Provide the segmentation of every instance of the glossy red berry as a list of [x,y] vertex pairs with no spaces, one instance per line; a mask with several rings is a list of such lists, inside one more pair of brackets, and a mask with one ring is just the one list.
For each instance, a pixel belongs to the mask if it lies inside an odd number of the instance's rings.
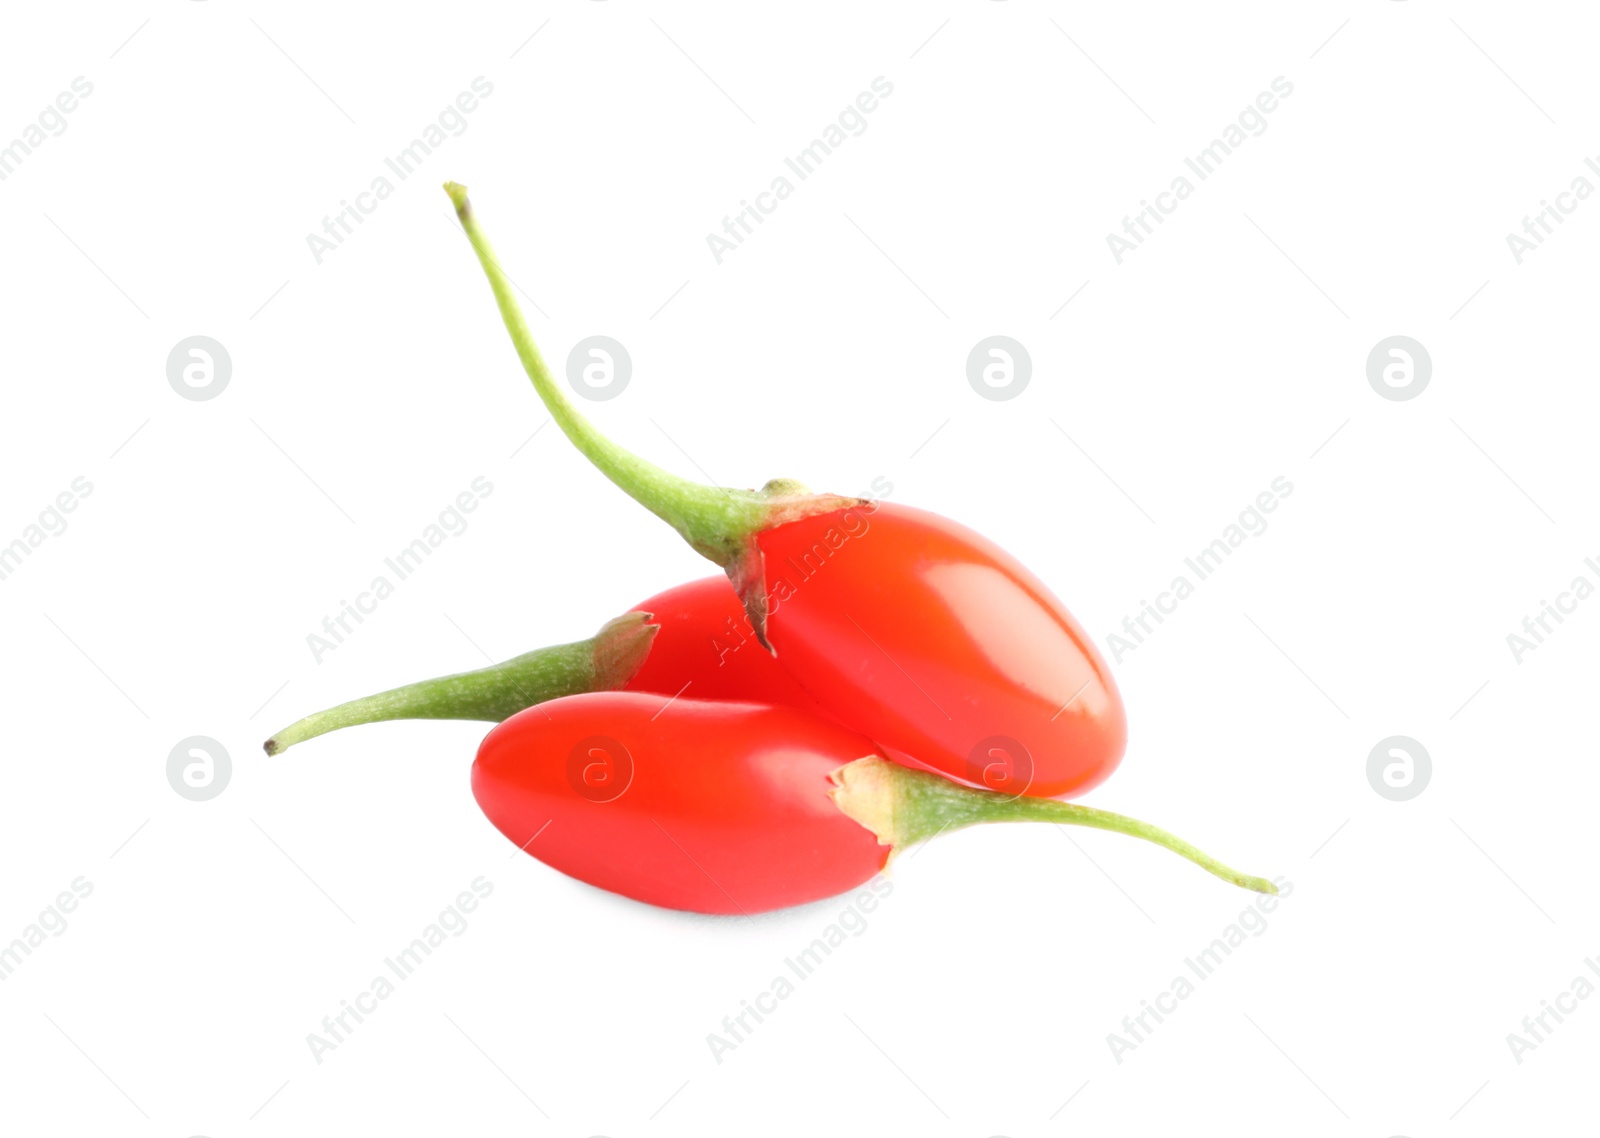
[[564,698],[518,714],[492,730],[482,743],[472,770],[472,791],[487,818],[512,842],[555,869],[593,885],[659,906],[720,914],[753,913],[828,897],[863,883],[884,867],[891,849],[841,811],[830,796],[832,774],[851,762],[877,753],[868,739],[791,707],[678,699],[667,705],[655,695],[614,692]]
[[893,504],[878,504],[873,510],[852,509],[810,516],[763,531],[755,537],[768,596],[767,635],[778,661],[832,716],[889,748],[956,778],[997,791],[1050,797],[1083,793],[1113,772],[1126,747],[1124,706],[1107,666],[1084,630],[1046,587],[1014,558],[980,535],[936,514]]

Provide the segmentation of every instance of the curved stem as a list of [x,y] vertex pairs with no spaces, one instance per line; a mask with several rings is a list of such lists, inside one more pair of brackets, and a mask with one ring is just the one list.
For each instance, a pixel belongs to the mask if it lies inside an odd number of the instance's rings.
[[767,500],[759,493],[709,487],[667,472],[607,439],[574,406],[553,377],[531,335],[507,278],[478,224],[465,187],[449,181],[444,186],[487,277],[506,328],[524,368],[546,408],[572,443],[606,476],[629,495],[674,527],[697,551],[725,568],[742,555],[747,538],[761,528],[767,512]]
[[276,733],[263,744],[266,753],[273,756],[302,741],[350,726],[399,719],[455,719],[499,722],[526,708],[561,696],[619,688],[637,672],[649,650],[659,626],[649,623],[650,614],[634,612],[609,623],[593,639],[539,649],[483,669],[413,683],[341,704],[305,717]]
[[1263,893],[1277,893],[1277,887],[1263,877],[1241,873],[1182,839],[1161,828],[1134,818],[1074,803],[1050,799],[1024,798],[1006,800],[1002,798],[980,821],[1035,821],[1077,825],[1117,832],[1153,843],[1189,860],[1212,874],[1239,887]]
[[1044,822],[1084,826],[1123,834],[1156,844],[1190,861],[1223,880],[1260,893],[1278,893],[1277,887],[1265,878],[1241,873],[1168,831],[1142,821],[1111,812],[1056,799],[1013,797],[960,785],[942,777],[895,764],[876,756],[855,761],[835,773],[834,799],[842,811],[878,835],[880,841],[899,850],[950,830],[981,823],[1013,821]]

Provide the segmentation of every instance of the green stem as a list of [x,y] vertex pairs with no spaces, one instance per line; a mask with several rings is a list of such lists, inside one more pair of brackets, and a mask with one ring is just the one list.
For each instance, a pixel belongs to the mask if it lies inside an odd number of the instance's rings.
[[959,785],[942,777],[895,764],[876,756],[855,761],[835,773],[834,799],[842,811],[878,835],[880,842],[899,850],[932,838],[940,833],[982,823],[1018,821],[1075,825],[1117,832],[1156,844],[1190,861],[1223,880],[1243,888],[1270,894],[1279,891],[1271,881],[1235,870],[1186,841],[1154,825],[1122,815],[1062,800],[1009,796]]
[[535,650],[487,668],[413,683],[352,701],[307,716],[276,733],[264,745],[267,754],[275,755],[298,743],[332,731],[361,724],[400,719],[454,719],[499,722],[532,705],[567,695],[620,688],[637,672],[648,653],[659,626],[649,623],[650,613],[633,612],[608,623],[595,637],[582,641]]
[[512,290],[512,286],[478,224],[465,187],[449,181],[444,186],[487,277],[506,328],[524,368],[546,408],[572,443],[606,476],[629,495],[674,527],[699,552],[726,569],[743,555],[749,537],[762,528],[770,507],[768,497],[758,492],[731,490],[706,486],[667,472],[607,439],[575,407],[553,377],[531,335]]

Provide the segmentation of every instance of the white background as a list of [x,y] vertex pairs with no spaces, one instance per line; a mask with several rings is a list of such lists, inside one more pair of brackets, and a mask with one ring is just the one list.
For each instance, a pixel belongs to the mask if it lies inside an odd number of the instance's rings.
[[[1505,1039],[1600,954],[1593,881],[1593,691],[1600,602],[1587,602],[1520,664],[1505,639],[1600,554],[1593,508],[1593,268],[1600,204],[1587,202],[1519,266],[1505,241],[1600,148],[1592,14],[1579,5],[1360,3],[1080,8],[1063,4],[356,6],[169,3],[8,8],[0,140],[16,136],[80,74],[94,91],[0,186],[5,394],[0,544],[18,536],[80,475],[94,490],[0,588],[7,741],[0,809],[0,941],[19,935],[80,874],[94,892],[0,987],[0,1083],[10,1131],[157,1135],[814,1133],[1468,1135],[1568,1132],[1590,1104],[1600,1005],[1592,999],[1517,1064]],[[712,568],[593,471],[545,424],[438,183],[465,182],[553,364],[591,333],[623,341],[635,371],[621,398],[584,405],[606,432],[670,467],[743,487],[781,474],[847,493],[887,478],[893,497],[975,525],[1039,572],[1101,643],[1280,475],[1295,486],[1269,522],[1116,670],[1132,725],[1122,769],[1087,801],[1165,824],[1239,866],[1295,883],[1267,926],[1119,1064],[1106,1040],[1252,901],[1156,849],[1113,835],[1018,826],[945,837],[902,862],[871,921],[720,1065],[705,1042],[850,900],[745,921],[674,915],[594,892],[513,851],[476,810],[467,780],[478,724],[389,724],[327,737],[268,761],[258,744],[287,720],[348,697],[583,635],[644,597]],[[495,891],[448,944],[320,1065],[305,1040],[479,874]],[[305,639],[480,474],[495,491],[455,536],[321,664]],[[881,74],[894,94],[720,266],[705,239]],[[1120,266],[1105,240],[1280,75],[1294,94]],[[320,265],[305,240],[480,75],[494,93]],[[964,374],[972,345],[1001,333],[1028,347],[1034,375],[1017,399],[980,399]],[[224,793],[196,804],[167,785],[167,753],[192,734],[220,740],[234,764]],[[1434,776],[1420,797],[1395,804],[1368,785],[1368,751],[1394,733],[1426,746]],[[1425,344],[1434,373],[1417,399],[1381,399],[1365,376],[1371,347],[1397,333]],[[181,399],[165,376],[171,347],[197,333],[226,345],[233,377],[215,400]]]

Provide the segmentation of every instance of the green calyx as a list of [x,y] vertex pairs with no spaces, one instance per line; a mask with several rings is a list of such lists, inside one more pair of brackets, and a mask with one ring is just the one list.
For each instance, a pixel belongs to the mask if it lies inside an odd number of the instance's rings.
[[338,729],[367,723],[403,719],[449,719],[499,722],[528,707],[567,695],[621,688],[635,674],[646,659],[658,629],[648,613],[631,612],[608,623],[592,639],[535,650],[487,668],[414,683],[358,699],[309,715],[273,735],[263,746],[268,755],[275,755],[298,743]]
[[1020,821],[1078,825],[1126,834],[1166,848],[1225,881],[1260,893],[1277,894],[1277,886],[1263,878],[1238,872],[1171,833],[1136,819],[1074,803],[1052,799],[1009,796],[959,785],[943,777],[896,764],[877,756],[869,756],[846,765],[833,774],[832,798],[842,812],[876,835],[880,844],[891,846],[894,853],[948,831],[982,823]]
[[809,516],[862,505],[863,499],[812,494],[803,484],[789,480],[773,480],[757,491],[706,486],[668,472],[607,439],[575,407],[555,379],[535,343],[513,293],[513,288],[478,223],[464,186],[448,181],[444,187],[487,277],[503,321],[522,364],[543,403],[569,440],[611,481],[674,528],[697,551],[726,570],[741,595],[759,638],[765,643],[766,588],[754,537],[764,530]]

